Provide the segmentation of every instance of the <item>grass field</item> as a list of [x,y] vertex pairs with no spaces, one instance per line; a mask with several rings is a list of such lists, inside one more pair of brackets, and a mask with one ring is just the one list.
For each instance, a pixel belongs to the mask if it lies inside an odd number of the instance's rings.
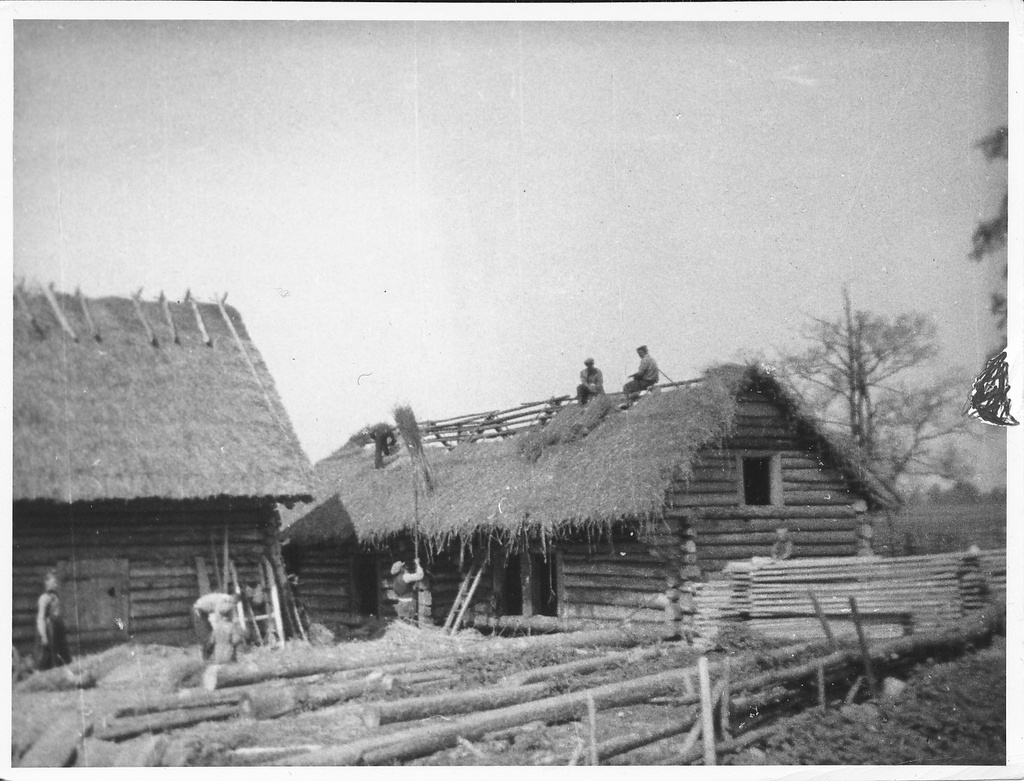
[[887,521],[877,521],[875,527],[875,550],[884,555],[915,555],[963,551],[973,544],[984,550],[1006,548],[1006,503],[986,502],[974,504],[920,504],[907,507]]

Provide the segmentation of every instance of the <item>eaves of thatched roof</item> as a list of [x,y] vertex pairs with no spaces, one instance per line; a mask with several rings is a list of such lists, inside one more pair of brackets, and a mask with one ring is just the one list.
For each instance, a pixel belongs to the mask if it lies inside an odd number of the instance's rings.
[[801,407],[782,380],[763,367],[729,366],[714,368],[695,383],[646,397],[625,413],[607,398],[584,407],[566,406],[546,426],[502,440],[463,443],[449,451],[437,447],[426,451],[437,486],[431,495],[413,492],[418,467],[405,453],[382,470],[374,470],[370,454],[359,448],[345,447],[315,465],[318,506],[292,511],[297,520],[285,533],[295,543],[350,540],[352,527],[360,540],[371,542],[404,533],[415,533],[437,545],[476,533],[512,536],[524,529],[552,536],[579,530],[599,531],[622,519],[656,519],[664,509],[665,493],[674,479],[686,476],[699,449],[725,440],[731,428],[739,391],[753,388],[774,398],[797,424],[819,439],[825,458],[843,473],[874,509],[895,505],[899,499],[868,468],[858,454],[827,433]]
[[14,310],[13,357],[13,499],[71,502],[107,499],[253,497],[286,501],[311,498],[311,471],[267,369],[235,309],[215,303],[158,302],[116,297],[85,299],[79,296],[17,291]]

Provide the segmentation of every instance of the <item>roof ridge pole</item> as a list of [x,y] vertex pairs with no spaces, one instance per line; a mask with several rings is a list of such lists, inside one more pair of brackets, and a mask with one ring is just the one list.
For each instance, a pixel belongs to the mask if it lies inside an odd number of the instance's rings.
[[141,298],[142,288],[132,294],[132,299],[134,308],[145,329],[148,339],[153,347],[158,348],[159,342],[151,326],[143,313],[141,303]]
[[198,328],[203,338],[204,343],[209,347],[213,347],[213,341],[206,329],[203,319],[196,302],[192,297],[190,289],[186,291],[185,301],[190,304],[193,311]]
[[76,290],[75,295],[87,325],[93,338],[98,342],[102,342],[102,337],[95,325],[88,308],[86,300],[79,287]]
[[161,290],[159,298],[160,305],[166,320],[171,330],[174,343],[180,345],[181,343],[179,335],[171,314],[169,303],[162,290]]
[[273,419],[279,426],[283,427],[264,384],[260,378],[254,364],[245,348],[243,343],[226,310],[224,303],[227,298],[226,292],[222,299],[214,296],[223,318],[254,378],[256,382],[263,394],[265,401]]
[[43,288],[43,292],[55,315],[62,328],[71,338],[75,342],[79,341],[77,336],[61,310],[54,293],[54,284],[51,282],[49,286]]
[[30,323],[40,336],[45,337],[46,332],[35,318],[24,295],[23,288],[23,282],[14,288],[15,298],[25,313]]

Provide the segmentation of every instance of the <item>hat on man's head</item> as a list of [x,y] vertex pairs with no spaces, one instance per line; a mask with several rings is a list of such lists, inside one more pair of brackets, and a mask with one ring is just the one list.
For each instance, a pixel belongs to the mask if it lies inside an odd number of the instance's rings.
[[648,349],[646,345],[642,345],[637,348],[637,351],[647,351]]
[[590,357],[589,357],[585,359],[584,364],[588,366],[590,366],[594,364],[594,359]]
[[391,574],[396,575],[400,573],[404,568],[404,563],[401,561],[397,561],[392,564],[391,570]]

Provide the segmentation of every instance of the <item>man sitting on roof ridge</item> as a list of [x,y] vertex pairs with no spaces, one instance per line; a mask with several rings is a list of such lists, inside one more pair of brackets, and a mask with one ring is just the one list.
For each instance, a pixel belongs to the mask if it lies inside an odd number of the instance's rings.
[[660,371],[656,361],[649,353],[646,345],[642,345],[636,349],[641,360],[638,371],[631,375],[632,379],[623,386],[623,392],[626,396],[626,408],[638,398],[640,393],[654,386],[659,379]]

